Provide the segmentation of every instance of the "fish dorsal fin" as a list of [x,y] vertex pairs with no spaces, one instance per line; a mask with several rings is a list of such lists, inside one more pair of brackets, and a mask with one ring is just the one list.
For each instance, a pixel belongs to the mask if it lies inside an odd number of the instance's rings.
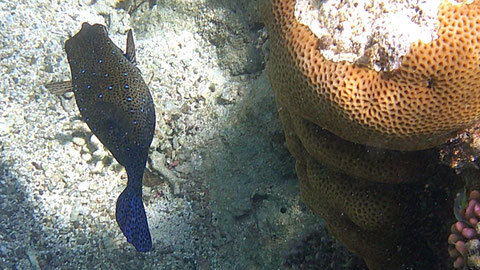
[[125,57],[131,62],[135,65],[136,65],[135,45],[136,44],[134,44],[133,33],[131,29],[129,31],[128,29],[127,37],[126,52]]

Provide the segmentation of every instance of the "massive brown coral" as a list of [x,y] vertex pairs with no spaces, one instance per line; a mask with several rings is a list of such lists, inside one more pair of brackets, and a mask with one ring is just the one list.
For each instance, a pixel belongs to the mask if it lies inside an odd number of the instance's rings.
[[[453,5],[446,1],[440,5],[438,38],[427,44],[419,42],[412,45],[409,53],[402,58],[401,67],[391,72],[379,72],[347,62],[332,62],[325,59],[319,52],[319,39],[304,25],[297,22],[294,15],[295,0],[261,0],[261,12],[270,37],[271,54],[267,68],[286,136],[288,147],[295,158],[302,198],[318,214],[324,218],[330,231],[350,249],[364,258],[370,269],[438,269],[443,262],[442,249],[427,239],[446,237],[448,232],[430,220],[426,220],[423,210],[428,203],[424,191],[427,183],[435,182],[432,175],[440,170],[434,158],[436,152],[430,149],[445,142],[460,130],[471,125],[480,119],[480,34],[480,0],[470,4]],[[445,207],[452,199],[444,193],[436,206],[429,206],[430,210],[441,209],[438,220],[445,221],[452,216],[452,207]],[[441,177],[448,178],[446,171]]]
[[426,149],[443,143],[459,130],[472,124],[480,117],[480,41],[477,36],[480,31],[480,4],[476,2],[468,5],[453,5],[446,1],[441,5],[438,17],[440,25],[437,39],[427,44],[419,42],[412,45],[409,53],[403,57],[400,68],[392,72],[379,72],[345,62],[333,63],[325,59],[318,50],[320,40],[304,25],[297,22],[294,15],[294,0],[265,3],[262,13],[270,35],[271,54],[269,68],[272,86],[275,91],[277,99],[292,112],[326,129],[344,139],[356,143],[397,150],[413,150]]
[[[420,182],[431,175],[435,168],[429,168],[430,152],[421,152],[416,155],[406,154],[413,159],[411,163],[399,152],[364,147],[343,140],[331,134],[327,134],[318,127],[311,127],[310,133],[317,135],[308,140],[299,136],[302,132],[297,133],[293,118],[298,118],[294,114],[290,114],[286,108],[279,110],[284,126],[288,147],[296,159],[296,169],[300,184],[301,196],[308,206],[325,219],[329,231],[349,249],[364,258],[370,269],[409,269],[438,269],[432,266],[432,252],[425,247],[432,244],[422,241],[422,230],[418,224],[425,223],[419,208],[419,203],[426,204],[425,200],[420,202],[419,198],[424,189],[424,184],[408,183],[404,182]],[[333,141],[331,147],[325,147],[325,153],[316,153],[317,148],[311,146],[319,141],[328,144],[329,140]],[[340,150],[337,156],[331,155],[337,146]],[[443,240],[447,238],[446,234],[437,238]],[[392,157],[399,157],[398,164]],[[322,158],[323,154],[333,158]],[[351,153],[342,149],[351,149]],[[439,203],[436,207],[442,208]]]

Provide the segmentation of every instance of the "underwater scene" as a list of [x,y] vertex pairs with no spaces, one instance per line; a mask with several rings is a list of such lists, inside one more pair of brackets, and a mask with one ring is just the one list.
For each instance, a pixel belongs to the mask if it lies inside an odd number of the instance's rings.
[[0,236],[0,269],[186,269],[413,270],[480,269],[480,124],[480,0],[420,0],[416,1],[376,0],[39,0],[0,1]]

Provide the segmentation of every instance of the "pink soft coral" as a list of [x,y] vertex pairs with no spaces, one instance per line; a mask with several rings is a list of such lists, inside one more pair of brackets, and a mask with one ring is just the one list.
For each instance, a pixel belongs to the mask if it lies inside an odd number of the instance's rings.
[[458,210],[456,214],[458,221],[451,226],[451,233],[448,239],[450,245],[449,254],[454,260],[453,266],[457,269],[461,269],[467,266],[476,269],[480,269],[480,222],[479,224],[480,216],[480,191],[475,190],[470,193],[468,200],[467,208]]

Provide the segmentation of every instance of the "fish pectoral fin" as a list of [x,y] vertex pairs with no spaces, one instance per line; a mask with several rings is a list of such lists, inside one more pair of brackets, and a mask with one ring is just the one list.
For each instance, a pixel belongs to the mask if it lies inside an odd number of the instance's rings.
[[59,96],[64,94],[67,92],[73,91],[73,86],[72,81],[65,81],[61,82],[53,82],[45,85],[45,86],[52,94],[59,95]]
[[127,35],[126,52],[125,56],[129,61],[135,65],[136,65],[135,45],[134,42],[133,33],[131,29],[129,29]]

